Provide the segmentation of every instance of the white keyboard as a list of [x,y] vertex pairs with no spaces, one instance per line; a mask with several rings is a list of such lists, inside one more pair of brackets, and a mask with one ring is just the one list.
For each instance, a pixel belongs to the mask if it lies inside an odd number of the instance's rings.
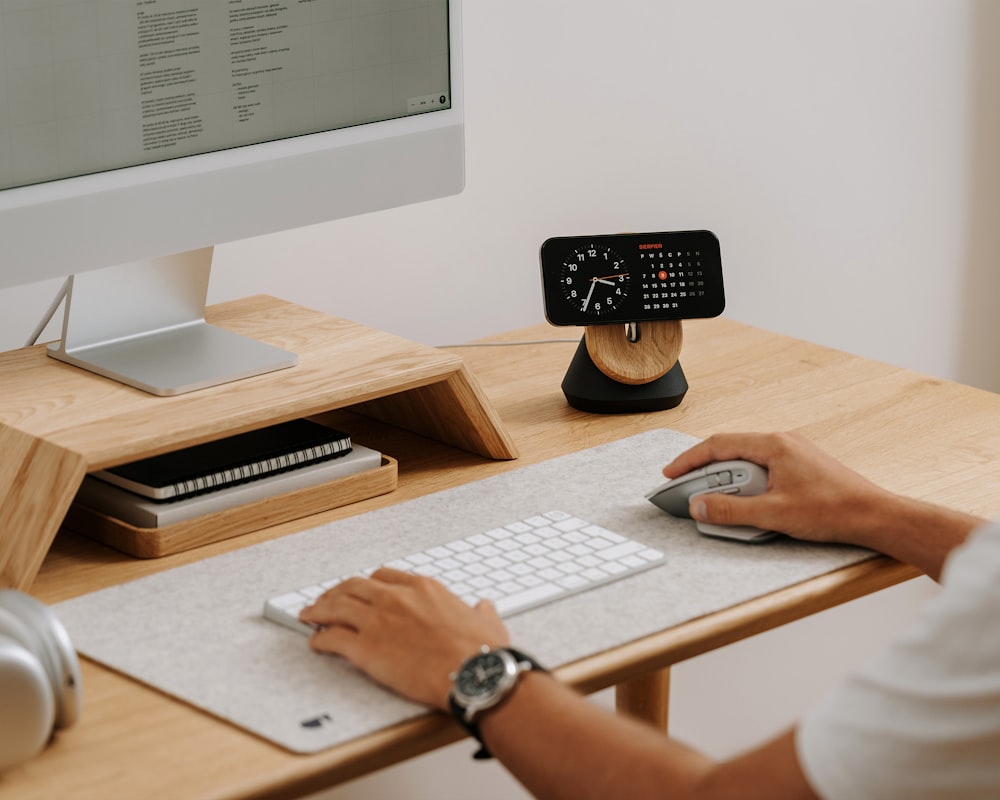
[[[524,519],[387,562],[384,566],[437,579],[472,606],[482,598],[492,600],[501,616],[509,616],[554,600],[623,578],[663,563],[666,557],[660,551],[561,511],[553,511]],[[337,577],[267,599],[264,605],[263,617],[307,635],[314,628],[298,620],[298,613],[326,591],[348,577],[372,574],[378,566],[361,572]]]

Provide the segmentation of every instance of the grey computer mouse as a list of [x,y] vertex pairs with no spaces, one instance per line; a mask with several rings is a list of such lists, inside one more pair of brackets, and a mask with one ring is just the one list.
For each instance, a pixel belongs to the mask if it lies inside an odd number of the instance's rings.
[[[715,462],[668,481],[645,495],[652,503],[673,516],[690,518],[689,506],[692,498],[700,494],[723,493],[750,496],[762,494],[768,489],[768,471],[756,463],[743,460]],[[697,529],[706,535],[748,542],[760,542],[776,537],[777,533],[749,526],[722,526],[698,521]]]

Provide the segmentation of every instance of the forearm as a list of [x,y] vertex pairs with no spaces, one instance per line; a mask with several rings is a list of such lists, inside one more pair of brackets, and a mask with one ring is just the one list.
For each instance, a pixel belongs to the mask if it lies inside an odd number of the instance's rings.
[[[533,795],[544,800],[567,798],[578,799],[618,797],[624,789],[623,782],[627,775],[629,798],[663,796],[665,786],[693,783],[707,764],[706,759],[683,750],[676,760],[663,758],[668,740],[651,729],[613,716],[583,699],[548,676],[528,673],[506,704],[483,719],[481,729],[484,739],[494,754]],[[621,753],[621,742],[628,742],[627,752]],[[676,774],[663,776],[664,771]]]
[[627,796],[632,800],[647,798],[681,800],[699,798],[730,798],[780,800],[815,798],[798,767],[790,734],[733,762],[719,763],[640,722],[609,713],[547,676],[530,672],[503,706],[482,718],[481,733],[492,752],[533,795],[544,800],[583,800]]
[[973,530],[985,522],[983,518],[898,495],[885,494],[876,507],[861,510],[851,543],[865,546],[917,567],[932,578],[938,580],[949,553],[963,542]]

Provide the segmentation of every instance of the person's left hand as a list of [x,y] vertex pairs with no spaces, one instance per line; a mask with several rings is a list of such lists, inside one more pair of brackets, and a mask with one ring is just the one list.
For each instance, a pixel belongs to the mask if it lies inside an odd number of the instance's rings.
[[322,627],[310,637],[310,645],[314,650],[343,656],[378,682],[412,699],[445,710],[451,685],[450,674],[484,645],[499,647],[509,643],[507,631],[491,602],[482,601],[475,607],[470,607],[435,580],[382,567],[369,579],[352,577],[325,593],[311,606],[300,613],[300,620]]

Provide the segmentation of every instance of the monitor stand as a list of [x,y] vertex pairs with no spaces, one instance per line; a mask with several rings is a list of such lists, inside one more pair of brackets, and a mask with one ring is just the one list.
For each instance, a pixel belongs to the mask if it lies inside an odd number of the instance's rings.
[[204,316],[213,249],[209,247],[178,254],[91,271],[72,276],[68,284],[61,341],[48,345],[49,356],[159,396],[177,395],[293,366],[298,362],[294,353],[206,323]]

